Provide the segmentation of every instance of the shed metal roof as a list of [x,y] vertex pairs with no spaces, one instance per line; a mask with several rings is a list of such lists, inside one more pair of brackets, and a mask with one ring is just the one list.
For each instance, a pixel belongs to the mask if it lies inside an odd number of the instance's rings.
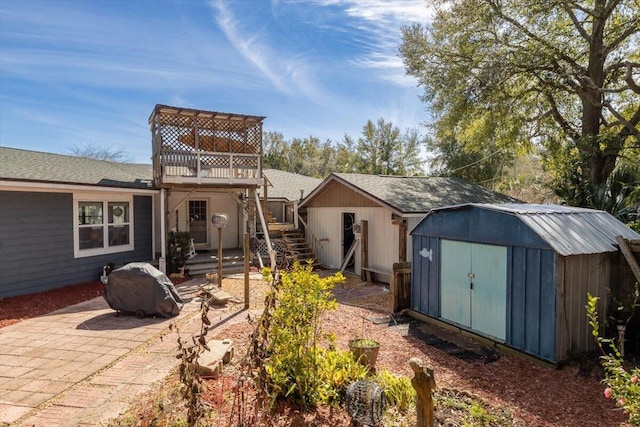
[[437,211],[470,207],[475,207],[497,211],[516,216],[551,246],[555,251],[564,256],[610,252],[614,252],[618,250],[616,239],[619,235],[628,240],[635,240],[640,239],[640,235],[625,225],[607,212],[598,210],[548,204],[544,205],[536,204],[469,204],[433,210]]
[[40,182],[105,186],[110,187],[145,189],[153,189],[153,176],[151,164],[137,164],[112,162],[81,157],[40,152],[4,147],[0,147],[0,180],[11,180],[33,182]]

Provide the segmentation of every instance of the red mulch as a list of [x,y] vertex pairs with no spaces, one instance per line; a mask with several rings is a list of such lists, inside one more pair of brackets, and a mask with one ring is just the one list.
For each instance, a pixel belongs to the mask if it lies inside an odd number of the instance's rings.
[[85,283],[76,285],[71,285],[34,294],[24,295],[0,299],[0,328],[8,326],[29,318],[40,316],[64,307],[95,298],[101,295],[104,290],[104,285],[99,281]]
[[[5,298],[0,300],[0,328],[8,326],[29,318],[37,317],[68,306],[89,300],[102,295],[105,289],[103,284],[99,281],[94,281],[85,283],[67,286],[33,294]],[[189,278],[183,279],[172,279],[173,283],[177,284]]]

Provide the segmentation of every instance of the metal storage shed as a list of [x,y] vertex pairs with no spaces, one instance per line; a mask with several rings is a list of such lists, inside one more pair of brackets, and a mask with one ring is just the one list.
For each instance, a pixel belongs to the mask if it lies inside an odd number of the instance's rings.
[[619,235],[631,240],[640,239],[639,235],[606,212],[554,205],[504,204],[466,204],[432,210],[412,231],[413,246],[411,311],[436,319],[553,363],[561,362],[570,353],[593,349],[594,341],[588,327],[585,308],[587,292],[601,297],[599,312],[604,313],[607,291],[611,284],[611,253],[618,251],[615,238]]

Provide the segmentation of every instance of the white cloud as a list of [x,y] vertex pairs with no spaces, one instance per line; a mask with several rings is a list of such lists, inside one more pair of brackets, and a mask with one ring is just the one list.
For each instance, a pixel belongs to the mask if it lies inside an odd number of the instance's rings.
[[400,29],[402,25],[409,25],[414,22],[423,23],[429,22],[433,16],[434,10],[427,7],[425,0],[318,0],[317,3],[326,6],[343,6],[346,14],[354,21],[350,24],[360,33],[367,36],[361,39],[365,52],[362,56],[353,59],[353,63],[360,67],[373,69],[378,72],[378,77],[395,84],[408,87],[415,86],[415,80],[407,77],[401,60],[398,56],[398,47],[401,42],[401,34]]

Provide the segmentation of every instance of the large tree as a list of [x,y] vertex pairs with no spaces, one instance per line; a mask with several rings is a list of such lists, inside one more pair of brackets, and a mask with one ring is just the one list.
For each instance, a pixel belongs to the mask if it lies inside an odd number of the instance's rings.
[[431,24],[402,27],[403,39],[400,49],[407,73],[416,77],[424,90],[424,100],[431,105],[434,116],[434,139],[438,144],[435,151],[441,154],[444,148],[458,144],[463,152],[497,154],[506,158],[538,144],[549,157],[571,156],[574,161],[563,164],[579,164],[580,179],[597,186],[605,183],[614,170],[619,158],[640,145],[640,41],[640,3],[636,0],[435,0],[436,13]]
[[[392,123],[380,118],[375,124],[370,120],[364,125],[361,136],[355,145],[356,154],[354,160],[354,168],[356,172],[370,174],[397,175],[414,175],[422,173],[422,162],[419,156],[419,149],[424,140],[416,130],[408,129],[403,133]],[[349,137],[345,137],[345,145],[352,141]]]

